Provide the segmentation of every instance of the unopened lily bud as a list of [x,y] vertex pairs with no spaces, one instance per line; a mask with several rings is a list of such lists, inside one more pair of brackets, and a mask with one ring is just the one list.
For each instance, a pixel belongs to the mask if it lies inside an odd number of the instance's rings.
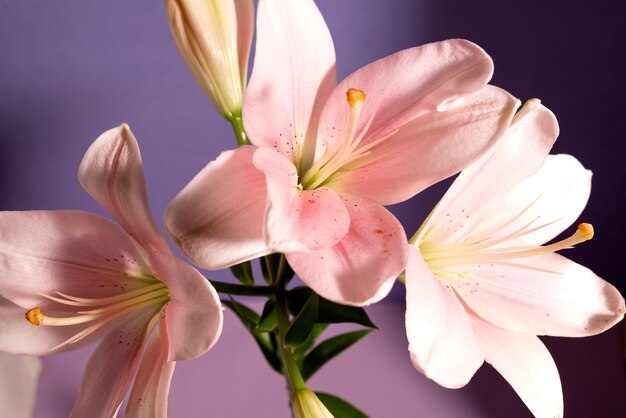
[[335,418],[313,392],[305,388],[296,391],[292,399],[292,409],[294,418]]
[[186,64],[197,82],[221,114],[229,120],[236,115],[240,115],[243,101],[243,93],[246,83],[248,59],[253,31],[254,19],[253,0],[165,0],[169,24],[176,44]]

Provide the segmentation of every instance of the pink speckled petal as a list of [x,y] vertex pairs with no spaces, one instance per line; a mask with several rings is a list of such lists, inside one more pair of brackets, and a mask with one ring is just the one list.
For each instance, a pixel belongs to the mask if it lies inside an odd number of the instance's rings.
[[[128,401],[126,412],[126,418],[158,418],[167,417],[168,397],[170,385],[176,362],[168,361],[168,343],[158,328],[150,340],[146,349]],[[164,322],[160,322],[160,328],[164,329]]]
[[90,358],[86,367],[76,403],[69,418],[111,418],[115,414],[134,378],[138,369],[146,340],[156,323],[155,318],[162,306],[151,306],[127,315],[119,327],[107,335]]
[[247,146],[230,151],[225,151],[215,160],[209,163],[169,204],[165,212],[165,224],[170,234],[189,258],[197,265],[210,269],[219,269],[268,254],[270,252],[264,240],[263,230],[266,196],[265,176],[252,163],[255,147]]
[[518,105],[518,100],[502,89],[491,86],[486,86],[476,92],[463,97],[457,106],[444,112],[428,112],[401,127],[398,131],[375,146],[363,156],[332,176],[325,185],[341,193],[366,197],[385,205],[397,203],[406,200],[435,183],[459,172],[490,149],[506,131]]
[[[244,126],[252,143],[259,146],[276,149],[292,161],[297,161],[305,142],[313,146],[321,107],[336,84],[335,53],[331,37],[323,18],[313,0],[261,0],[258,5],[256,54],[252,73],[245,97],[243,111]],[[313,152],[304,152],[311,156]]]
[[330,144],[337,138],[333,133],[345,124],[349,111],[346,101],[346,91],[351,88],[360,89],[366,94],[367,98],[362,111],[358,130],[360,130],[374,113],[374,120],[364,140],[366,143],[381,137],[428,113],[444,111],[454,107],[458,99],[475,92],[485,85],[491,77],[493,70],[493,64],[489,56],[477,45],[463,39],[454,39],[424,45],[400,51],[365,66],[350,75],[335,88],[324,107],[320,122],[319,136]]
[[162,312],[162,318],[165,322],[169,346],[168,351],[168,361],[196,358],[210,349],[217,340],[221,332],[223,321],[222,307],[218,295],[207,279],[192,266],[169,254],[155,250],[150,252],[150,262],[157,277],[166,284],[171,299]]
[[78,176],[80,182],[84,189],[112,215],[125,231],[145,247],[149,245],[156,246],[162,251],[170,251],[164,238],[154,222],[148,204],[147,194],[141,156],[137,142],[128,125],[124,124],[105,132],[97,138],[87,151],[80,165]]
[[301,190],[298,186],[298,175],[292,162],[276,151],[263,148],[257,148],[253,160],[256,167],[265,174],[267,187],[268,201],[265,230],[267,246],[274,252],[288,252],[311,251],[332,247],[340,241],[347,233],[350,225],[350,217],[343,201],[334,191],[326,188],[320,188],[313,190]]
[[483,356],[476,336],[473,330],[468,314],[450,287],[435,278],[415,246],[409,246],[409,259],[406,270],[406,290],[407,296],[406,327],[411,359],[416,369],[443,386],[450,388],[457,388],[466,385],[483,362]]
[[486,320],[504,329],[528,334],[579,337],[599,334],[623,319],[625,310],[623,298],[615,287],[598,277],[590,270],[558,254],[545,254],[545,255],[507,260],[511,265],[479,265],[462,268],[466,272],[450,276],[450,280],[457,292],[475,312]]
[[540,104],[539,100],[529,100],[516,115],[513,124],[499,141],[493,151],[462,171],[446,193],[422,228],[418,243],[427,231],[432,240],[442,240],[454,242],[464,236],[466,232],[482,221],[487,214],[489,202],[502,200],[516,184],[537,172],[543,164],[559,133],[558,123],[552,112]]
[[407,254],[406,237],[402,226],[394,216],[383,207],[374,202],[361,198],[344,196],[343,198],[350,215],[350,231],[335,247],[308,253],[287,253],[287,259],[294,270],[304,282],[323,297],[341,304],[361,306],[377,302],[386,296],[391,289],[396,278],[405,267]]
[[63,307],[42,297],[40,293],[52,294],[56,292],[62,292],[73,296],[90,298],[111,296],[139,287],[143,283],[131,277],[151,278],[151,271],[144,261],[142,254],[128,235],[120,228],[105,218],[84,212],[74,211],[23,211],[19,212],[0,212],[0,294],[26,310],[38,306],[42,309],[63,310]]

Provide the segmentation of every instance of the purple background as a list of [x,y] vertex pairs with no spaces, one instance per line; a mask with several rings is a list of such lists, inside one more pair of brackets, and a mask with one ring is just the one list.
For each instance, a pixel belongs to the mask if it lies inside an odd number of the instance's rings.
[[[82,190],[76,179],[77,167],[87,146],[103,131],[127,121],[140,141],[152,210],[159,220],[167,203],[208,161],[235,144],[229,125],[219,117],[186,70],[170,36],[162,3],[88,0],[10,1],[0,1],[0,210],[55,209],[80,209],[105,214]],[[622,263],[626,204],[621,185],[626,178],[623,106],[624,89],[623,74],[626,4],[622,1],[515,2],[446,0],[413,1],[326,0],[318,1],[335,41],[340,79],[361,66],[403,48],[452,37],[464,37],[481,45],[494,58],[496,70],[493,82],[523,99],[538,97],[555,112],[561,124],[561,136],[554,151],[573,154],[595,173],[591,202],[581,218],[595,225],[597,234],[593,241],[567,253],[625,291]],[[527,417],[531,415],[508,386],[489,366],[484,366],[466,389],[455,391],[440,388],[414,371],[408,362],[402,312],[403,286],[396,286],[391,298],[399,302],[371,309],[382,328],[312,378],[312,387],[346,397],[374,417]],[[282,380],[261,362],[257,349],[231,315],[226,318],[224,335],[213,351],[199,360],[178,364],[171,395],[170,416],[263,417],[288,416]],[[621,330],[617,328],[601,336],[582,339],[546,339],[562,374],[567,417],[626,417],[626,385],[623,372]],[[37,416],[43,418],[66,417],[75,397],[82,366],[90,349],[46,358]],[[446,188],[440,185],[393,209],[411,235]],[[227,275],[210,272],[209,277],[225,279]]]

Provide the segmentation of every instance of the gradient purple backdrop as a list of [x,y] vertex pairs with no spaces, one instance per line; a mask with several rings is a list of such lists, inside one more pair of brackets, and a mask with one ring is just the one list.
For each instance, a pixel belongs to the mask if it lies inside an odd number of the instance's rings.
[[[76,179],[77,166],[90,143],[103,131],[127,121],[140,141],[152,211],[159,220],[168,201],[205,165],[222,150],[236,146],[229,125],[221,119],[194,82],[177,53],[167,27],[164,7],[160,1],[146,2],[80,0],[0,1],[0,210],[79,209],[105,214],[82,190]],[[361,66],[403,48],[452,37],[463,37],[478,43],[495,59],[496,72],[492,82],[522,99],[537,97],[557,115],[562,131],[554,152],[572,153],[594,172],[592,200],[581,218],[595,225],[597,234],[593,241],[567,253],[625,291],[623,265],[626,200],[620,187],[626,179],[623,106],[623,60],[626,35],[626,3],[622,1],[513,2],[446,0],[411,1],[391,0],[323,0],[317,1],[335,39],[340,79]],[[312,381],[312,387],[344,396],[374,417],[527,417],[531,415],[504,381],[488,366],[484,366],[466,389],[453,391],[440,388],[411,369],[403,332],[402,287],[397,285],[390,298],[398,302],[371,310],[382,329],[327,366]],[[231,315],[227,315],[224,336],[212,352],[198,361],[180,363],[173,384],[170,413],[171,417],[288,417],[283,380],[266,367],[251,339]],[[545,339],[562,374],[567,417],[626,417],[626,387],[622,361],[623,345],[619,328],[600,336],[581,339]],[[91,349],[49,357],[45,362],[37,418],[66,417],[73,404],[82,367]],[[393,209],[411,236],[446,188],[440,185]],[[209,272],[208,276],[226,280],[227,274]]]

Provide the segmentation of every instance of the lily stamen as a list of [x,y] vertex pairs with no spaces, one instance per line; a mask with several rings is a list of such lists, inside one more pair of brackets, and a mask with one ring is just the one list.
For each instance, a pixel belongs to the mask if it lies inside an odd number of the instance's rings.
[[434,269],[439,268],[458,265],[489,263],[497,263],[503,260],[530,257],[543,254],[552,253],[564,249],[570,248],[577,244],[587,241],[593,238],[594,233],[593,226],[588,223],[581,223],[573,235],[563,240],[549,245],[541,246],[525,246],[494,248],[493,246],[501,241],[500,239],[488,247],[474,248],[470,245],[464,248],[450,249],[449,251],[437,254],[433,252],[424,251],[423,255],[429,266]]
[[136,297],[137,296],[163,288],[163,284],[161,282],[157,282],[151,285],[142,287],[133,291],[125,292],[119,295],[115,296],[99,298],[82,298],[76,297],[59,292],[54,292],[63,298],[60,298],[42,293],[39,293],[39,295],[53,301],[67,305],[76,306],[100,306],[118,302]]
[[82,306],[86,307],[97,306],[103,306],[103,308],[80,311],[76,311],[74,316],[62,317],[53,317],[43,314],[37,306],[25,313],[25,318],[34,326],[70,326],[89,322],[101,319],[97,324],[84,330],[80,334],[88,330],[86,336],[101,326],[120,316],[141,308],[169,300],[169,294],[165,285],[161,282],[120,295],[111,297],[88,299],[90,298],[79,298],[56,292],[64,298],[42,294],[47,298],[58,303],[70,306]]
[[390,136],[388,135],[378,139],[372,143],[360,146],[375,118],[376,112],[372,113],[357,136],[357,129],[366,95],[362,90],[351,88],[346,92],[347,101],[350,107],[350,112],[346,134],[333,143],[333,147],[328,149],[322,156],[302,177],[301,183],[308,189],[314,189],[318,187],[328,180],[331,176],[345,167],[368,154],[371,148]]

